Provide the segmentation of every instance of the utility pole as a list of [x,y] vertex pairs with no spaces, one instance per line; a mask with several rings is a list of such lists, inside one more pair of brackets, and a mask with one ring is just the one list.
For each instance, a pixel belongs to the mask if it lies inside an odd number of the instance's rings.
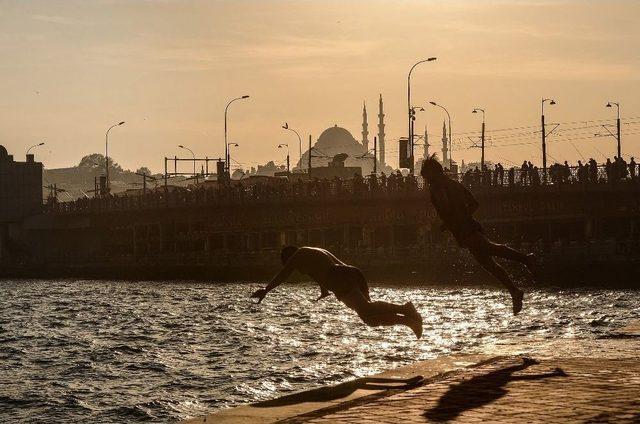
[[168,164],[168,159],[166,156],[164,159],[164,183],[165,193],[167,192],[168,188],[168,169],[167,162]]
[[313,136],[309,135],[308,143],[309,147],[308,152],[308,172],[309,180],[311,179],[312,159],[312,146],[311,148],[312,137]]
[[410,114],[411,118],[410,123],[410,128],[409,151],[409,168],[412,175],[415,173],[414,150],[414,132],[415,116],[416,112],[414,108],[411,108]]
[[543,173],[545,182],[546,182],[547,176],[547,172],[546,151],[546,140],[545,121],[545,117],[543,113],[541,116],[541,124],[542,130],[541,128],[542,138],[542,145],[543,167]]
[[485,123],[483,120],[482,124],[481,143],[481,165],[484,170],[485,154]]
[[617,153],[618,157],[621,157],[621,127],[620,110],[620,106],[618,102],[608,102],[606,106],[606,107],[611,108],[614,104],[617,108],[617,121],[616,119],[617,129],[616,135],[617,143]]
[[143,179],[143,184],[142,182],[143,188],[143,194],[146,194],[147,192],[147,180],[151,181],[155,181],[158,180],[154,177],[150,175],[148,175],[145,172],[141,173],[136,172],[135,174],[141,176]]
[[480,108],[475,108],[477,109],[473,109],[472,113],[478,113],[478,111],[482,111],[482,117],[481,138],[481,169],[484,170],[485,156],[485,110]]
[[617,118],[617,149],[618,157],[621,158],[621,121],[619,115]]
[[547,179],[547,174],[546,141],[546,133],[545,124],[544,105],[548,100],[550,105],[554,105],[557,103],[553,99],[543,98],[541,102],[541,123],[542,145],[543,167],[543,178],[546,185]]
[[417,111],[422,111],[426,110],[422,107],[410,107],[410,115],[411,119],[410,126],[411,139],[409,140],[408,149],[408,154],[409,168],[411,173],[414,174],[415,170],[415,155],[414,151],[415,129],[415,125],[416,115]]

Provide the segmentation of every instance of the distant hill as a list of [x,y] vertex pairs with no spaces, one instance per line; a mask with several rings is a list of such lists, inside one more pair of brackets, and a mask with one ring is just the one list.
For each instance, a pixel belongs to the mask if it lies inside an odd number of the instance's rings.
[[[103,155],[96,153],[83,157],[77,166],[66,168],[48,169],[44,169],[43,174],[43,185],[56,184],[58,189],[64,189],[68,195],[64,193],[59,193],[58,197],[60,201],[67,201],[86,196],[93,197],[94,179],[104,174],[105,166],[104,168],[105,160]],[[111,184],[111,192],[118,193],[133,188],[138,188],[142,186],[142,176],[136,174],[135,172],[151,175],[151,171],[145,167],[141,167],[136,171],[124,170],[115,162],[110,158],[109,165]],[[162,178],[162,174],[155,174],[154,176],[160,181]],[[45,199],[48,194],[48,190],[44,189],[44,193]]]

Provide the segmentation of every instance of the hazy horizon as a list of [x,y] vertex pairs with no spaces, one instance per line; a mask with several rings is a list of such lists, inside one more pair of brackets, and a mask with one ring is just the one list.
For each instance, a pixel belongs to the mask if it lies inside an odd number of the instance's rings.
[[[143,165],[161,172],[163,156],[186,155],[177,145],[187,145],[199,156],[222,156],[224,107],[231,98],[247,94],[252,98],[233,104],[229,114],[229,141],[241,144],[232,155],[246,168],[274,159],[282,163],[285,154],[275,146],[280,143],[290,143],[293,163],[298,159],[296,135],[280,129],[285,120],[306,139],[335,124],[347,128],[359,141],[363,100],[368,106],[370,141],[377,134],[377,96],[382,93],[385,103],[388,164],[397,166],[397,139],[406,135],[406,79],[409,68],[420,59],[436,55],[438,61],[418,66],[412,76],[413,105],[426,105],[430,99],[447,106],[452,116],[455,147],[454,160],[478,161],[479,149],[468,148],[472,131],[479,131],[481,118],[470,111],[477,106],[486,110],[487,130],[539,126],[541,97],[554,98],[558,103],[546,110],[548,122],[565,122],[549,140],[549,162],[616,155],[613,137],[593,137],[593,133],[605,133],[598,120],[614,120],[616,110],[603,107],[609,101],[620,101],[623,120],[623,156],[640,156],[640,106],[639,3],[631,1],[404,1],[342,2],[118,0],[84,1],[4,1],[0,1],[0,49],[3,58],[0,69],[4,95],[0,98],[0,142],[20,161],[28,147],[44,140],[48,143],[34,153],[49,168],[72,166],[90,152],[104,153],[104,133],[111,124],[126,120],[126,124],[110,132],[109,154],[125,168],[135,169]],[[540,160],[539,128],[527,128],[502,136],[494,132],[494,146],[488,145],[485,159],[506,164]],[[422,134],[427,123],[433,151],[438,151],[444,112],[429,106],[416,120],[416,134]]]

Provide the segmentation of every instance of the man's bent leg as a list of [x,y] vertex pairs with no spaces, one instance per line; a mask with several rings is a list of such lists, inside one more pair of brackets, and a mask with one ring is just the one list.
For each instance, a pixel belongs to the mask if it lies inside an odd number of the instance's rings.
[[527,265],[528,259],[526,255],[506,245],[493,242],[489,241],[491,256],[497,256],[502,258],[511,260],[519,262],[523,264]]
[[365,324],[372,326],[382,326],[405,325],[411,328],[419,339],[422,334],[422,318],[411,303],[401,305],[380,301],[373,302],[366,300],[363,294],[359,292],[354,291],[341,300],[350,308],[355,311]]
[[519,262],[527,267],[530,273],[535,277],[537,273],[536,270],[536,258],[533,253],[525,254],[514,249],[506,245],[496,243],[489,241],[491,248],[492,255],[503,258]]
[[478,232],[469,237],[466,242],[470,249],[486,252],[491,256],[495,256],[519,262],[525,265],[533,275],[535,273],[535,255],[531,254],[525,254],[504,244],[499,244],[491,241],[483,234]]
[[512,296],[513,306],[513,311],[514,315],[518,314],[522,308],[523,292],[515,286],[504,268],[494,261],[492,257],[485,252],[482,252],[470,249],[471,253],[481,266],[495,277],[505,286]]

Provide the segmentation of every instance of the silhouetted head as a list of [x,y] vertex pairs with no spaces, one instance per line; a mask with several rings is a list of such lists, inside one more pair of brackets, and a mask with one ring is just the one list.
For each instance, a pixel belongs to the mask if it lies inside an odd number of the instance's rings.
[[283,264],[286,264],[289,259],[293,256],[298,249],[298,248],[294,246],[289,245],[284,247],[283,247],[281,251],[281,260]]
[[441,164],[435,160],[436,159],[432,156],[423,161],[420,173],[423,178],[428,182],[432,182],[444,177],[444,172]]

